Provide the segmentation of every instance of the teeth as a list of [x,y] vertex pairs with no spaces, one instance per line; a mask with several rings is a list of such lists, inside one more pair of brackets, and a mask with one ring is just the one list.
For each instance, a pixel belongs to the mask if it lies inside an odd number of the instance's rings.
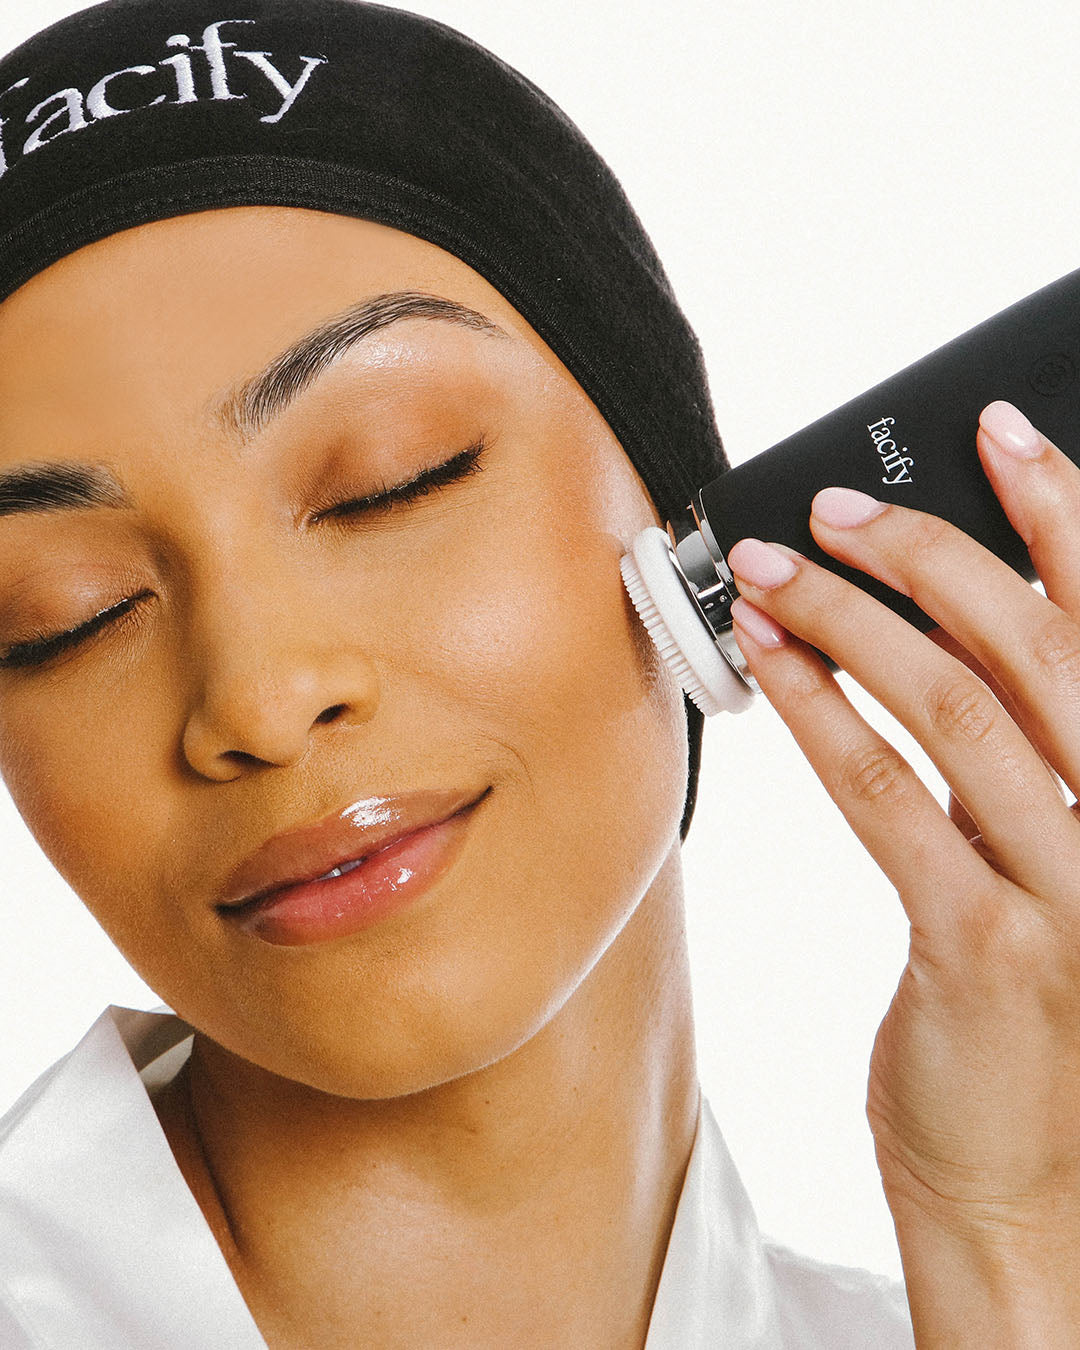
[[338,877],[358,867],[365,860],[362,858],[344,864],[339,867],[336,867],[316,879],[320,881]]

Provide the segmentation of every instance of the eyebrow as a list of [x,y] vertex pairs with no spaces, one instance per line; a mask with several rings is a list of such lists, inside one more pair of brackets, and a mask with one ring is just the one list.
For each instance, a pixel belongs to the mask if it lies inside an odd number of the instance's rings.
[[249,435],[264,428],[269,421],[280,414],[305,389],[361,340],[394,322],[415,318],[452,322],[494,336],[506,338],[510,335],[486,316],[450,300],[421,292],[404,291],[387,293],[366,299],[323,323],[288,347],[264,368],[233,391],[212,411],[223,427]]
[[[271,360],[262,370],[228,392],[211,407],[211,415],[224,429],[249,437],[281,414],[297,397],[361,340],[392,323],[417,318],[455,323],[494,337],[509,338],[507,331],[481,313],[444,298],[422,292],[404,291],[381,294],[361,301],[315,327]],[[0,515],[98,508],[131,508],[134,504],[124,488],[106,465],[58,461],[24,464],[0,473]]]

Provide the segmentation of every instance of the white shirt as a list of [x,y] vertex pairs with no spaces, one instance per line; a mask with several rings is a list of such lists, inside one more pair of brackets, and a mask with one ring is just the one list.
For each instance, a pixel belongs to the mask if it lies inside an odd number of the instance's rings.
[[[167,1143],[147,1090],[170,1079],[190,1053],[192,1028],[163,1005],[149,1012],[109,1005],[77,1045],[35,1081],[0,1121],[0,1348],[10,1350],[266,1350],[265,1343]],[[708,1102],[702,1094],[698,1125],[652,1313],[645,1350],[910,1350],[914,1346],[904,1287],[877,1274],[816,1262],[762,1236]]]

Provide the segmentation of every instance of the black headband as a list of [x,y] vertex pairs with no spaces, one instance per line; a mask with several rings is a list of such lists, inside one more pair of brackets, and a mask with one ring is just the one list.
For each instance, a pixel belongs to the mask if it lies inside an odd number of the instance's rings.
[[[566,115],[530,81],[467,37],[431,19],[359,0],[108,0],[48,27],[0,61],[0,302],[42,268],[86,244],[141,223],[203,209],[248,204],[299,206],[372,219],[426,239],[457,256],[497,288],[560,358],[605,417],[665,518],[683,514],[693,491],[726,467],[699,348],[646,233],[611,171]],[[695,804],[703,717],[684,694],[690,749],[689,779],[680,835],[685,838]]]

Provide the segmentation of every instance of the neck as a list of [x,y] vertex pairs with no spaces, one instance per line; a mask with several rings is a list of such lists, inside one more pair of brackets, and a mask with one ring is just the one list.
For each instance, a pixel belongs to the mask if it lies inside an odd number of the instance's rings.
[[405,1097],[361,1100],[328,1095],[262,1070],[197,1034],[189,1063],[155,1104],[178,1161],[269,1344],[388,1344],[593,1346],[641,1350],[698,1118],[699,1103],[679,853],[677,845],[622,930],[563,1006],[514,1052],[478,1070]]

